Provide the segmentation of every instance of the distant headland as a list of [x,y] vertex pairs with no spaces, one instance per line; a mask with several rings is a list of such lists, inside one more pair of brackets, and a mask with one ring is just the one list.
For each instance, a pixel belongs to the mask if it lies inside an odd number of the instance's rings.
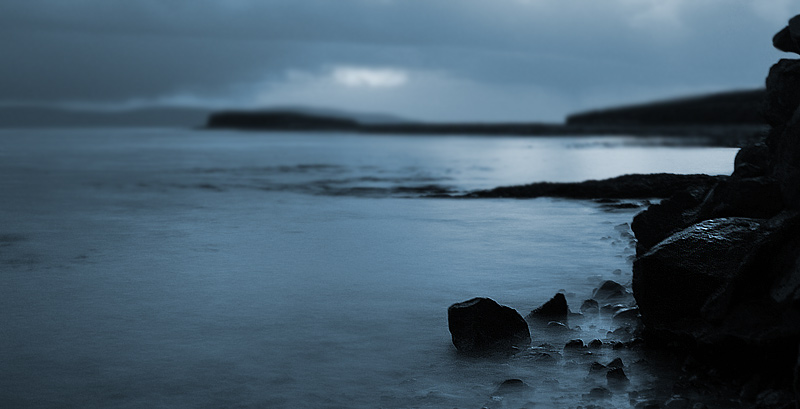
[[282,131],[351,132],[384,134],[487,135],[551,136],[604,135],[663,136],[693,138],[703,138],[707,144],[725,146],[739,146],[759,138],[767,128],[761,112],[765,93],[762,89],[714,94],[578,113],[568,116],[565,123],[518,122],[510,123],[436,123],[403,121],[365,122],[345,114],[339,115],[291,110],[225,111],[210,114],[205,127],[212,129],[229,129],[271,131]]

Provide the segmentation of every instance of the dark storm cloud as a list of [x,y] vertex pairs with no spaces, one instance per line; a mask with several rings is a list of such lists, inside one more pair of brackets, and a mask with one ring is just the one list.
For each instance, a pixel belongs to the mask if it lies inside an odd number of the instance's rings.
[[[131,100],[162,102],[178,96],[221,104],[274,104],[339,105],[344,108],[390,110],[429,118],[481,114],[488,118],[558,116],[569,110],[599,103],[615,103],[696,91],[759,86],[770,63],[780,55],[770,49],[770,37],[800,5],[800,0],[609,0],[605,1],[485,0],[228,0],[116,1],[102,0],[11,0],[0,3],[0,51],[6,57],[0,67],[0,102],[47,102],[70,101],[107,103]],[[422,110],[416,102],[432,95],[442,102]],[[517,104],[544,104],[525,108]]]

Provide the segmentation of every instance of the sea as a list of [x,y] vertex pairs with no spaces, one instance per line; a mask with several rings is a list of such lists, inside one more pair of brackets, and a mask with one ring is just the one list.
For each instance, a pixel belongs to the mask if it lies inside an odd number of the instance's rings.
[[[454,349],[448,329],[447,307],[474,297],[488,297],[524,315],[562,291],[574,313],[605,279],[630,285],[634,245],[628,224],[649,202],[639,200],[621,208],[594,201],[558,199],[462,199],[442,197],[482,189],[544,181],[563,182],[605,178],[631,173],[731,173],[736,148],[669,145],[668,139],[623,136],[533,137],[390,135],[215,131],[187,129],[94,128],[90,129],[0,129],[0,408],[409,408],[584,407],[594,402],[593,388],[606,388],[605,406],[628,407],[666,375],[653,365],[627,363],[630,382],[615,389],[587,369],[591,360],[606,363],[624,352],[607,347],[575,357],[562,348],[567,339],[613,339],[614,323],[604,318],[570,322],[568,332],[556,334],[532,327],[532,348],[512,356],[477,358],[463,356]],[[500,384],[517,378],[523,385],[511,392]]]

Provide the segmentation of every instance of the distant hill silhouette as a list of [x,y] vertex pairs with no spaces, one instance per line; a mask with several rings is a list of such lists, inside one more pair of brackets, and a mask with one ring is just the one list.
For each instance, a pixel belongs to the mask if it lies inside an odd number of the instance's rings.
[[0,107],[0,128],[84,127],[199,127],[203,125],[211,111],[210,109],[188,108],[148,108],[118,111],[102,111],[82,110],[48,107],[24,106],[13,106],[11,107]]
[[763,115],[763,103],[766,91],[762,89],[753,90],[735,91],[634,105],[603,109],[573,114],[567,117],[566,124],[571,125],[601,125],[656,126],[711,125],[755,125],[766,124]]
[[213,114],[208,118],[207,125],[210,128],[262,129],[301,131],[328,130],[355,131],[359,129],[361,125],[358,121],[351,119],[287,111],[225,111]]

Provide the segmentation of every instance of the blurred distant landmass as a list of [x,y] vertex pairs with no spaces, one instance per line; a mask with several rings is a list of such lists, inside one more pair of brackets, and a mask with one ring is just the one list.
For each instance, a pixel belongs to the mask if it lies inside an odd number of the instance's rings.
[[127,110],[97,110],[26,106],[0,107],[0,128],[61,127],[204,127],[212,129],[230,129],[272,131],[330,131],[399,134],[523,135],[612,135],[663,136],[705,138],[706,142],[713,145],[738,146],[755,139],[766,129],[762,106],[765,94],[763,89],[729,92],[590,111],[569,115],[564,123],[519,122],[505,123],[474,122],[450,123],[417,122],[390,115],[354,113],[330,109],[299,107],[286,107],[263,110],[234,110],[214,112],[210,109],[196,108],[146,108]]
[[764,124],[763,104],[766,94],[764,89],[749,90],[729,92],[620,107],[573,114],[567,117],[566,123],[572,125],[651,125],[655,126],[678,125],[706,125],[710,124],[757,125]]

